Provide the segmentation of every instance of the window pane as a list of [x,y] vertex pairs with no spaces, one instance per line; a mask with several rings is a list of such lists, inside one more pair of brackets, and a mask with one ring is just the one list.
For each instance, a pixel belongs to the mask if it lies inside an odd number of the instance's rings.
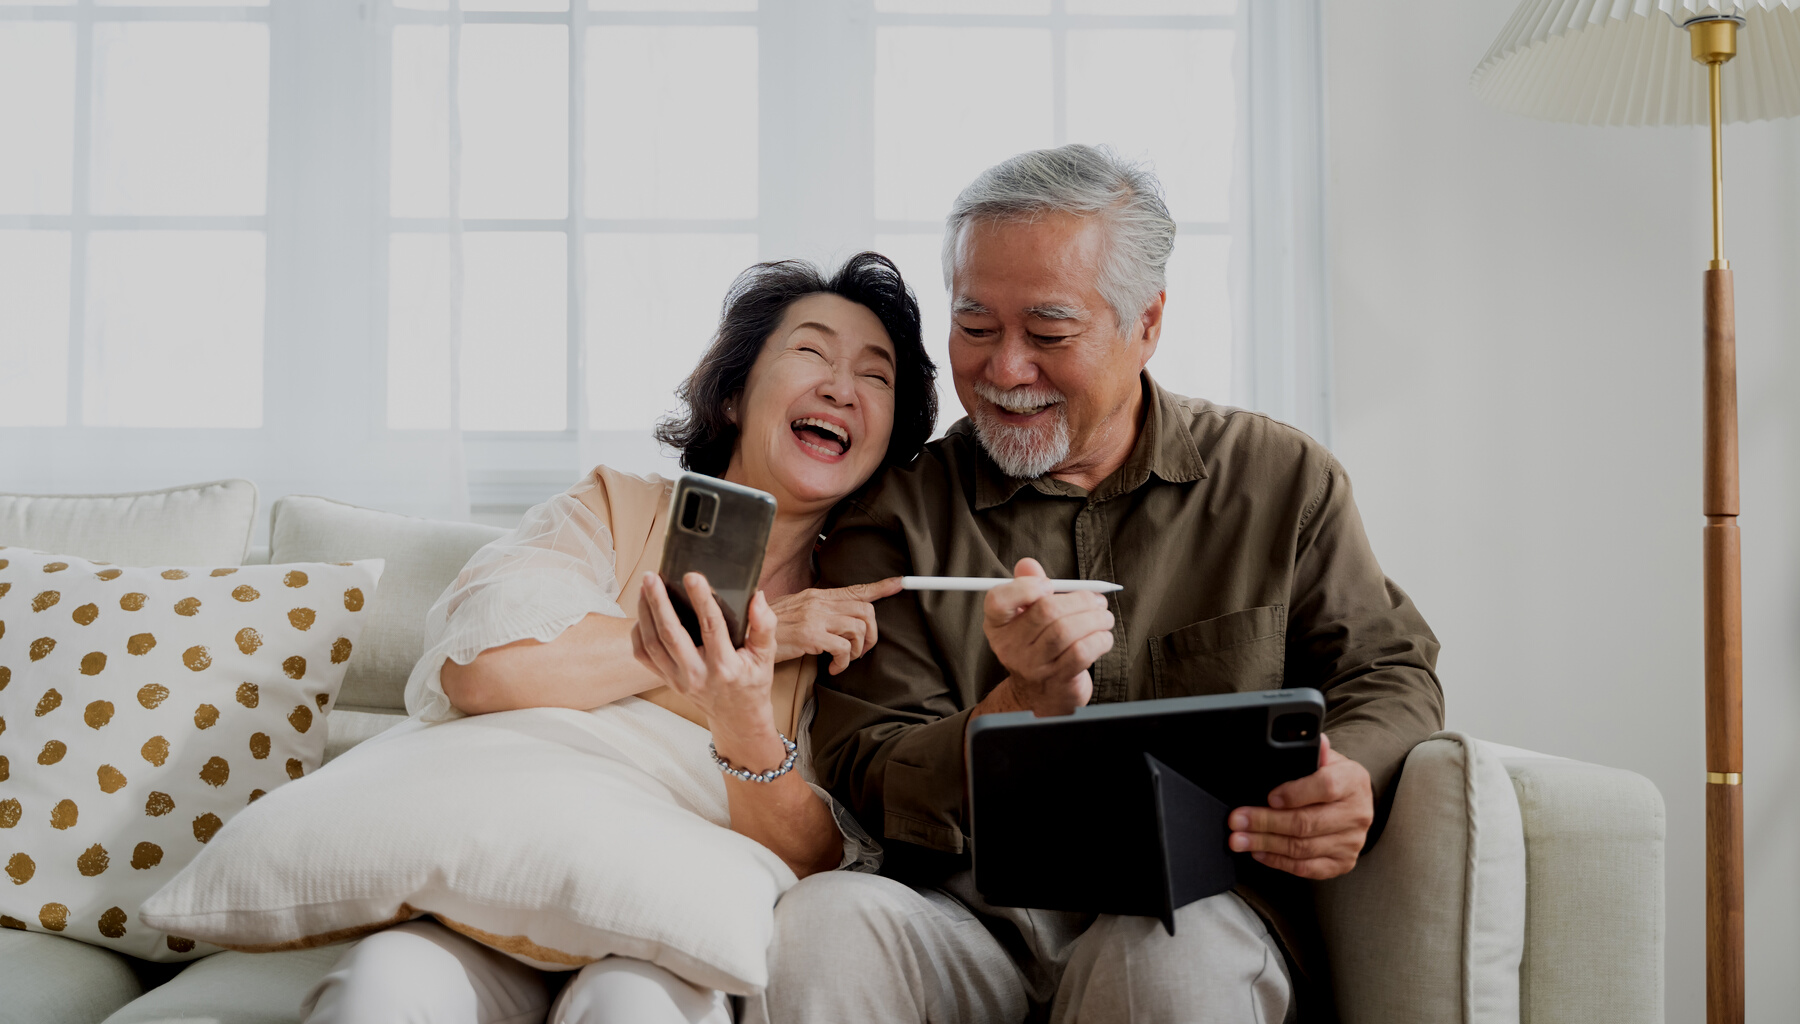
[[[476,232],[463,235],[462,426],[470,430],[561,430],[566,423],[566,235],[548,232],[514,233]],[[448,235],[439,233],[397,233],[390,239],[388,301],[388,425],[396,429],[446,429],[450,424],[449,341],[452,305]]]
[[569,10],[569,0],[463,0],[461,6],[462,10],[477,11],[551,12]]
[[567,213],[568,27],[549,25],[473,24],[462,27],[459,94],[462,128],[462,168],[461,215],[466,218],[563,218]]
[[67,416],[67,381],[70,256],[70,235],[65,232],[37,231],[0,231],[0,367],[5,379],[5,397],[0,402],[0,426],[65,425]]
[[675,388],[692,369],[716,330],[721,301],[735,276],[758,260],[757,236],[749,234],[606,234],[588,237],[588,387],[591,427],[600,430],[649,430],[660,417],[678,407]]
[[[467,11],[554,12],[569,10],[569,0],[461,0],[460,9]],[[448,10],[448,0],[391,0],[396,8],[428,10]]]
[[195,7],[256,6],[266,6],[270,0],[94,0],[100,6],[144,6]]
[[399,217],[442,217],[448,215],[448,31],[445,27],[401,25],[393,29],[390,149],[390,214]]
[[1049,30],[980,28],[895,27],[878,29],[875,90],[875,193],[877,218],[892,220],[936,220],[944,216],[957,193],[980,171],[1018,152],[1050,146],[1053,142],[1050,37]]
[[203,23],[103,22],[94,27],[91,210],[108,214],[262,214],[265,204],[269,57],[267,25],[249,23]]
[[463,428],[469,430],[560,430],[566,427],[567,333],[567,236],[559,232],[477,232],[464,235],[463,340],[461,366]]
[[1228,270],[1231,240],[1228,235],[1179,234],[1167,268],[1167,300],[1163,333],[1148,368],[1160,384],[1178,393],[1225,403],[1232,401],[1232,321]]
[[1229,15],[1236,11],[1236,0],[1066,0],[1068,13],[1083,14],[1138,15]]
[[145,427],[256,427],[261,424],[265,237],[259,232],[163,231],[96,231],[89,236],[85,341],[84,420],[87,425]]
[[625,218],[749,218],[757,213],[757,35],[754,27],[724,26],[673,27],[609,26],[590,29],[587,74],[587,204],[589,216]]
[[449,345],[450,311],[448,235],[440,233],[422,234],[402,233],[391,235],[389,251],[387,359],[387,424],[393,429],[447,429],[450,425],[450,368]]
[[906,234],[902,235],[876,235],[873,248],[895,261],[919,302],[924,346],[938,368],[937,388],[939,400],[938,434],[964,414],[953,385],[948,360],[949,313],[947,292],[943,284],[940,255],[942,234]]
[[1125,156],[1151,160],[1165,189],[1170,212],[1178,220],[1229,221],[1231,175],[1235,142],[1235,101],[1232,71],[1233,31],[1093,30],[1067,33],[1067,124],[1070,141],[1107,143]]
[[590,10],[623,11],[726,11],[730,12],[753,11],[757,10],[757,0],[589,0]]
[[1050,0],[875,0],[875,10],[885,13],[919,13],[1040,15],[1050,13]]
[[49,22],[16,22],[0,24],[0,139],[5,139],[6,156],[0,159],[0,213],[66,213],[70,212],[73,152],[75,35],[73,24]]

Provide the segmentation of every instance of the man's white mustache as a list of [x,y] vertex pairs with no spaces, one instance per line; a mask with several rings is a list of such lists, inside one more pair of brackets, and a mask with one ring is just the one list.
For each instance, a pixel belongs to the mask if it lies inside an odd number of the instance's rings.
[[981,382],[974,382],[973,389],[978,397],[1011,412],[1024,412],[1067,401],[1066,396],[1054,388],[1025,386],[1006,390],[1002,390]]

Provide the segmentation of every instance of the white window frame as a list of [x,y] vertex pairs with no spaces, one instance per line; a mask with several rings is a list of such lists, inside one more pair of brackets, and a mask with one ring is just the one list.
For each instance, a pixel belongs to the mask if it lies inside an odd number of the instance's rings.
[[[1325,302],[1321,34],[1319,0],[1272,4],[1242,0],[1233,17],[1077,15],[1056,0],[1044,15],[926,15],[876,12],[873,0],[762,0],[754,13],[588,11],[581,0],[556,13],[432,12],[395,8],[389,0],[273,0],[269,7],[106,7],[80,0],[67,7],[0,7],[0,20],[71,20],[77,24],[75,202],[69,215],[0,216],[0,227],[72,231],[68,427],[0,428],[1,488],[23,490],[114,490],[172,482],[143,475],[172,446],[194,461],[258,480],[268,496],[330,484],[335,497],[422,514],[455,514],[457,497],[421,496],[399,468],[441,458],[441,432],[390,429],[386,422],[387,246],[393,230],[561,230],[568,240],[566,428],[558,432],[466,432],[467,509],[501,519],[561,489],[592,460],[637,467],[665,461],[645,431],[586,430],[586,235],[597,232],[754,232],[762,257],[832,258],[872,246],[877,234],[940,234],[940,223],[874,218],[874,54],[877,27],[908,25],[1048,28],[1052,37],[1054,142],[1065,142],[1064,41],[1071,28],[1233,28],[1239,32],[1239,162],[1232,223],[1181,221],[1180,234],[1234,234],[1234,400],[1286,419],[1329,444],[1331,363]],[[82,407],[86,233],[111,228],[262,230],[266,246],[263,426],[251,429],[127,428],[78,426]],[[568,212],[561,220],[394,219],[387,215],[392,28],[400,23],[490,23],[565,23],[570,49]],[[267,22],[270,27],[270,98],[267,206],[261,217],[96,217],[86,213],[93,22],[126,20]],[[751,25],[758,28],[758,204],[756,217],[730,220],[606,220],[585,217],[585,28],[602,24]],[[304,396],[331,390],[362,412],[322,420]],[[354,480],[331,475],[331,452],[359,451]],[[786,162],[793,153],[832,154],[832,160]],[[775,115],[799,107],[818,111],[812,119]],[[453,465],[447,491],[461,490],[461,465]]]
[[[762,0],[756,13],[566,12],[546,15],[482,14],[483,22],[565,23],[571,25],[569,428],[561,432],[467,432],[471,502],[476,511],[504,517],[538,501],[569,466],[601,461],[640,467],[659,461],[647,431],[586,431],[583,363],[585,259],[577,223],[592,231],[755,232],[763,259],[800,255],[818,259],[874,247],[876,235],[942,234],[942,222],[885,220],[874,217],[874,59],[877,28],[893,26],[1037,28],[1051,32],[1053,145],[1067,143],[1065,42],[1070,29],[1232,29],[1240,34],[1239,98],[1240,158],[1232,221],[1178,221],[1178,235],[1235,234],[1233,400],[1292,423],[1329,445],[1331,368],[1324,266],[1322,36],[1318,0],[1278,4],[1242,2],[1234,16],[1069,14],[1065,0],[1052,0],[1047,15],[913,14],[876,11],[874,0]],[[757,217],[739,220],[584,221],[581,215],[586,91],[581,80],[585,26],[594,24],[751,25],[758,31],[759,172]],[[834,161],[787,161],[794,153],[833,154]],[[802,106],[816,113],[807,120],[782,115]],[[911,281],[916,290],[942,286],[937,280]],[[940,429],[961,412],[942,409]]]
[[1242,327],[1234,331],[1234,400],[1290,423],[1330,447],[1333,433],[1333,365],[1326,252],[1327,213],[1323,22],[1319,0],[1273,3],[1240,0],[1246,43],[1241,114],[1242,250],[1233,260],[1247,268],[1245,287],[1237,295]]

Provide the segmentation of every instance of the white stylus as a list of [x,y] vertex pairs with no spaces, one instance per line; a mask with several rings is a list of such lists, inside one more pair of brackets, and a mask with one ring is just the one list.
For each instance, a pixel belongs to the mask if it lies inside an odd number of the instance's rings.
[[[986,591],[1013,580],[1007,577],[902,576],[902,590],[969,591]],[[1048,581],[1056,592],[1088,592],[1107,593],[1123,590],[1122,585],[1107,581],[1072,579],[1052,579]]]

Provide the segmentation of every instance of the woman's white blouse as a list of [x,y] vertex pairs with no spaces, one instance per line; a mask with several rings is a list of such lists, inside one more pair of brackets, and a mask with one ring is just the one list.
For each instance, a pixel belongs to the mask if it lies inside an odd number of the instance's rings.
[[[635,589],[622,600],[620,578],[634,580],[659,557],[670,483],[659,477],[642,478],[599,466],[573,488],[528,511],[515,530],[479,549],[427,613],[425,653],[410,675],[404,696],[409,714],[429,723],[462,716],[443,692],[440,669],[447,659],[466,666],[485,650],[525,639],[549,642],[591,613],[628,618],[636,612]],[[818,784],[810,759],[811,684],[815,665],[777,665],[777,679],[798,679],[799,686],[777,687],[777,716],[800,746],[796,769],[831,810],[844,839],[844,855],[838,868],[873,872],[880,867],[882,850],[849,812]],[[680,716],[668,707],[686,705],[673,691],[660,691],[663,698],[647,701],[655,710],[632,703],[631,726],[656,733],[651,743],[688,732],[654,727],[660,716],[696,718],[693,709]],[[686,770],[719,775],[704,745],[696,745]],[[621,701],[591,710],[590,714],[608,717],[617,729]],[[784,715],[780,702],[784,697],[795,704]],[[616,571],[621,558],[630,562],[626,574]],[[691,754],[683,748],[677,755],[685,762]]]

